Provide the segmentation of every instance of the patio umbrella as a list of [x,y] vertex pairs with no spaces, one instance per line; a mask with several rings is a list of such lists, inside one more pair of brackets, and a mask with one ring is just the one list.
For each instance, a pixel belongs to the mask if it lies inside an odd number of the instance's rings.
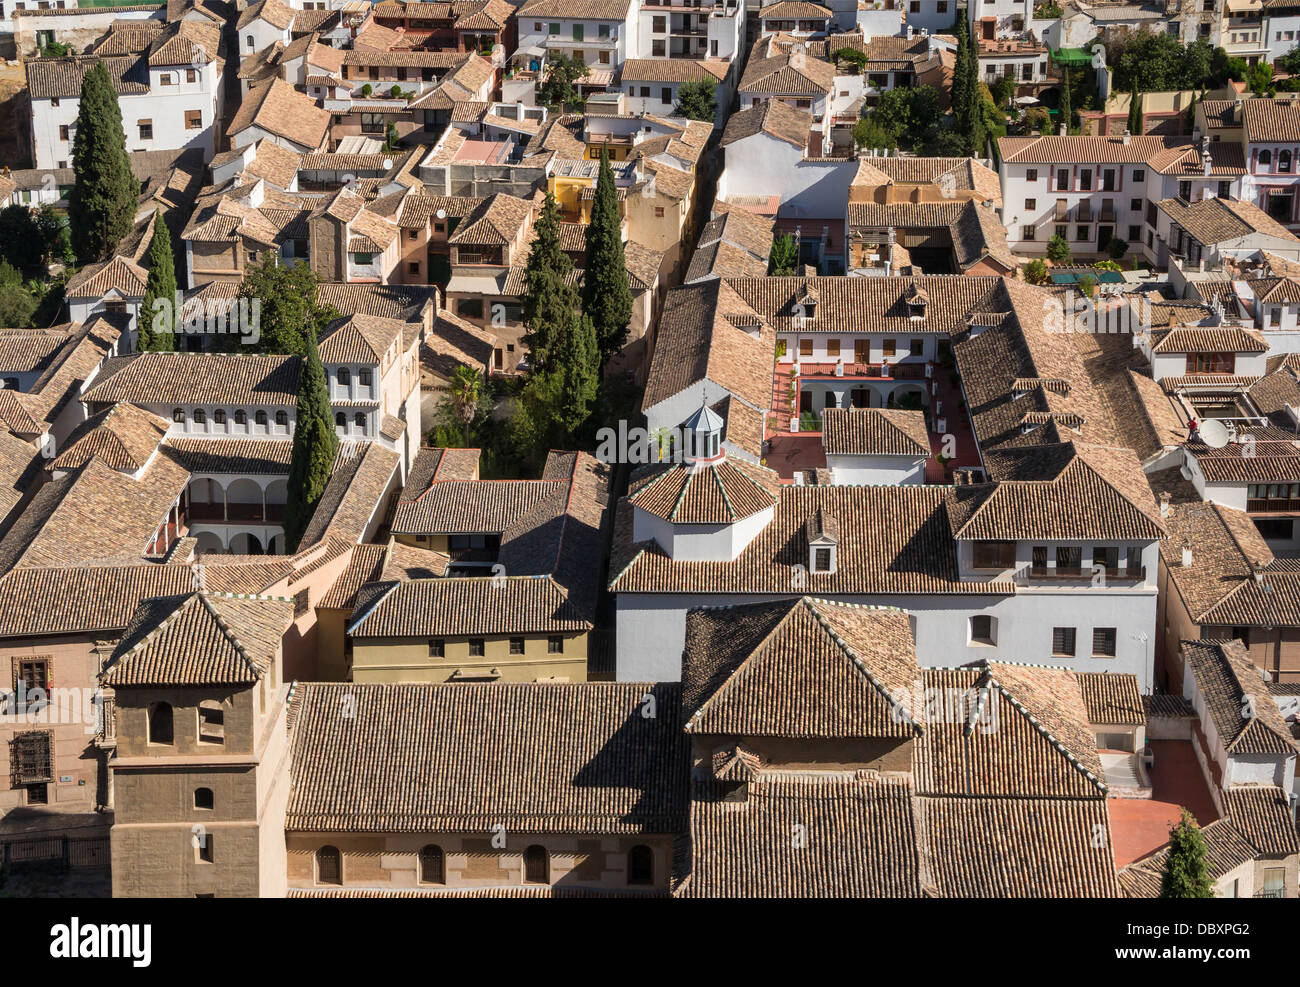
[[1015,99],[1016,104],[1024,106],[1037,104],[1041,101],[1037,98],[1032,96],[1022,96]]

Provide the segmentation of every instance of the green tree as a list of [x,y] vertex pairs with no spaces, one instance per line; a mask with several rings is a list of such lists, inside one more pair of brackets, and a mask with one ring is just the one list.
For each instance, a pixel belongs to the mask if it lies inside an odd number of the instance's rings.
[[0,211],[0,257],[19,270],[38,267],[46,255],[45,240],[40,227],[30,208],[25,205],[11,205]]
[[1003,109],[1009,106],[1018,86],[1014,76],[1004,74],[995,79],[989,88],[996,108]]
[[1070,249],[1068,241],[1063,237],[1058,234],[1053,236],[1049,241],[1046,250],[1048,258],[1055,264],[1064,264],[1070,260]]
[[72,243],[78,259],[85,264],[108,258],[117,244],[132,228],[140,187],[131,170],[117,95],[105,64],[100,60],[86,73],[82,85],[72,155],[75,183],[68,196],[68,210]]
[[863,117],[858,120],[854,126],[852,134],[855,145],[859,148],[866,148],[882,150],[890,150],[897,147],[896,138],[877,124],[873,118]]
[[315,333],[308,328],[305,333],[305,358],[302,364],[283,524],[286,552],[292,553],[296,551],[329,480],[338,451],[339,442],[332,418],[324,371],[318,352]]
[[1206,858],[1207,851],[1204,836],[1192,815],[1185,808],[1181,810],[1181,818],[1170,830],[1169,852],[1162,880],[1160,898],[1211,898],[1215,896],[1213,884],[1210,878]]
[[1130,98],[1130,105],[1127,126],[1131,135],[1138,136],[1143,134],[1144,125],[1142,107],[1142,97],[1138,90],[1137,83],[1135,75],[1131,89]]
[[1289,75],[1296,75],[1300,74],[1300,44],[1290,50],[1286,54],[1275,59],[1274,64],[1275,68]]
[[51,204],[46,204],[40,207],[35,220],[44,244],[44,256],[49,260],[67,263],[75,259],[71,244],[70,232],[67,217]]
[[1071,85],[1071,72],[1068,66],[1062,66],[1062,79],[1060,92],[1059,117],[1059,125],[1064,126],[1067,135],[1072,128]]
[[1112,237],[1106,245],[1105,249],[1110,258],[1115,261],[1120,260],[1127,253],[1129,246],[1128,242],[1117,237]]
[[1032,284],[1045,284],[1049,278],[1048,270],[1043,260],[1039,259],[1033,259],[1025,265],[1024,272],[1026,281]]
[[[332,307],[318,304],[316,298],[320,279],[303,261],[297,261],[293,266],[281,266],[275,252],[270,252],[261,263],[248,270],[240,287],[239,298],[249,299],[250,312],[256,302],[259,320],[258,337],[254,342],[251,336],[232,334],[214,341],[220,348],[232,350],[248,346],[265,353],[306,355],[309,341],[318,338],[328,324],[340,316]],[[248,327],[237,327],[245,334]]]
[[175,322],[180,313],[175,310],[176,280],[170,232],[164,221],[162,211],[155,211],[153,234],[147,256],[148,276],[145,293],[137,322],[138,336],[136,349],[140,351],[171,351],[175,349]]
[[475,368],[464,365],[458,365],[453,372],[450,382],[448,397],[456,417],[463,426],[463,432],[467,445],[473,423],[478,414],[482,395],[482,373]]
[[9,328],[32,328],[32,318],[38,307],[38,299],[24,284],[20,272],[7,261],[0,261],[0,325]]
[[958,30],[958,50],[954,67],[954,79],[952,89],[952,108],[957,132],[965,139],[966,153],[972,156],[978,156],[983,153],[985,142],[985,120],[979,83],[978,50],[970,35],[966,20],[962,18]]
[[589,72],[584,61],[565,55],[550,56],[547,64],[545,81],[540,84],[538,96],[543,104],[552,108],[560,108],[581,106],[582,100],[574,84],[577,80],[586,76]]
[[787,276],[795,274],[798,263],[799,253],[798,245],[792,234],[777,234],[773,240],[769,260],[769,276]]
[[713,122],[716,118],[717,109],[716,82],[712,79],[702,79],[685,82],[679,87],[676,108],[677,113],[691,120]]
[[1274,89],[1272,82],[1273,66],[1265,62],[1261,61],[1250,67],[1247,80],[1253,94],[1261,97],[1271,95]]
[[525,292],[521,300],[523,319],[526,330],[523,340],[529,349],[529,363],[534,373],[550,370],[557,341],[558,327],[566,316],[577,307],[579,301],[576,290],[568,283],[573,264],[562,248],[557,205],[553,195],[547,194],[542,212],[535,225],[535,237],[531,245],[525,272]]
[[606,155],[603,151],[595,192],[590,222],[586,229],[586,244],[582,298],[583,310],[594,325],[602,368],[622,347],[627,338],[633,306],[621,229],[621,223],[615,178]]

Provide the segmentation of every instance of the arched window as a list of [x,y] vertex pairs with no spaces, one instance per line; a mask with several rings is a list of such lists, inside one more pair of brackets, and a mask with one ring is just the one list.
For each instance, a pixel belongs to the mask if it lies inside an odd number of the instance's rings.
[[171,704],[164,702],[155,702],[148,707],[148,743],[171,745],[174,741],[173,718],[173,710]]
[[357,428],[364,430],[367,425],[367,417],[365,413],[359,412],[354,415],[354,423]]
[[634,885],[648,885],[653,883],[654,877],[654,863],[652,850],[647,845],[637,845],[632,848],[628,854],[627,875],[628,883]]
[[531,845],[524,851],[524,882],[532,884],[549,884],[549,857],[545,848],[539,845]]
[[350,386],[350,370],[346,367],[340,367],[337,372],[337,381],[340,386]]
[[359,371],[359,385],[367,387],[371,386],[372,380],[372,371],[368,368],[364,368]]
[[200,408],[195,408],[193,415],[193,419],[196,424],[206,424],[206,413],[204,409]]
[[213,791],[209,788],[201,787],[194,790],[194,809],[212,810],[214,807],[214,798]]
[[287,412],[283,410],[279,410],[276,412],[275,421],[277,426],[287,426],[288,420]]
[[227,416],[225,409],[215,409],[213,416],[213,424],[222,425],[226,424]]
[[343,428],[346,428],[346,415],[342,412],[337,412],[335,418],[336,426]]
[[1278,161],[1278,168],[1279,172],[1291,172],[1292,155],[1290,149],[1285,149],[1279,152]]
[[239,409],[234,412],[234,422],[236,425],[243,426],[247,424],[247,418],[245,410]]
[[429,845],[422,848],[419,855],[419,879],[421,884],[445,884],[444,855],[442,849],[436,845]]
[[317,883],[322,884],[341,885],[341,857],[340,852],[335,846],[325,846],[318,849],[316,853]]
[[185,420],[185,414],[184,410],[180,408],[173,409],[173,421],[177,423],[183,423]]
[[1271,164],[1272,156],[1270,149],[1262,149],[1259,154],[1258,162],[1260,166],[1267,166]]
[[265,427],[267,423],[267,413],[263,410],[259,410],[255,412],[254,420],[256,425],[260,427]]

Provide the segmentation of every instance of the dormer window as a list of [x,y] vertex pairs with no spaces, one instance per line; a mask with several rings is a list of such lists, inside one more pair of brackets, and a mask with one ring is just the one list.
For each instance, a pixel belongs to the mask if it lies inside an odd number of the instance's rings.
[[917,320],[925,318],[928,296],[925,291],[913,285],[909,290],[904,299],[908,313],[909,318]]
[[809,550],[808,565],[809,572],[813,574],[832,574],[836,572],[839,529],[838,518],[819,508],[806,522],[805,529]]

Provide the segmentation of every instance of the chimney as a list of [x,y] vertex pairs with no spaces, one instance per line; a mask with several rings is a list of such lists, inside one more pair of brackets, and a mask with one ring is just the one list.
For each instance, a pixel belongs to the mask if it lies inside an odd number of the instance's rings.
[[1182,548],[1181,563],[1182,567],[1190,567],[1193,562],[1193,552],[1190,540],[1184,542]]
[[1131,134],[1130,130],[1126,128],[1122,133],[1122,144],[1127,145],[1130,143],[1131,138]]
[[914,36],[914,29],[912,25],[908,23],[907,28],[907,32],[906,36],[908,40],[912,40]]
[[1160,496],[1160,516],[1163,518],[1168,518],[1170,507],[1170,494],[1167,492],[1162,492]]
[[1061,123],[1058,130],[1058,135],[1062,137],[1066,136],[1067,129],[1065,124]]
[[1212,169],[1212,159],[1209,146],[1207,144],[1202,152],[1203,168],[1204,174],[1207,178],[1210,174]]

